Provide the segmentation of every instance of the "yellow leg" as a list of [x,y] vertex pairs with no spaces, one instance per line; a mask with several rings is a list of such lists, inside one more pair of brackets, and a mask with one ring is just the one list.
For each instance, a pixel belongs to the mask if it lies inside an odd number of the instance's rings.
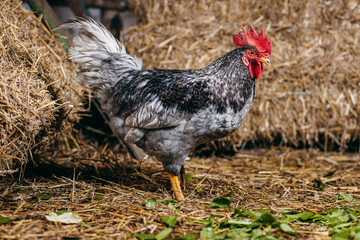
[[180,201],[184,199],[180,185],[180,184],[178,176],[172,175],[174,174],[169,173],[169,176],[171,184],[176,200]]

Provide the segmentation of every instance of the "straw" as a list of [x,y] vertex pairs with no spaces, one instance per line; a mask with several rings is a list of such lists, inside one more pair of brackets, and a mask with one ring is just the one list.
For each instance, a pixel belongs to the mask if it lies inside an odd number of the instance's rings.
[[44,146],[60,131],[66,132],[64,125],[77,120],[76,112],[80,109],[82,89],[75,79],[76,74],[75,67],[67,58],[66,54],[58,40],[46,28],[34,14],[23,10],[21,2],[13,0],[6,0],[0,4],[0,89],[0,175],[5,174],[17,164],[23,164],[33,157],[33,147]]

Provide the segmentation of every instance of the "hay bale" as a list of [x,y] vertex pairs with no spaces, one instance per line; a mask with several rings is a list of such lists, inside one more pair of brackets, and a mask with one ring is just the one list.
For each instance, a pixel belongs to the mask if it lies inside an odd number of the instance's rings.
[[11,172],[16,163],[25,163],[32,155],[32,149],[54,138],[55,133],[63,130],[62,125],[77,119],[76,114],[80,100],[81,88],[74,79],[76,75],[75,66],[67,60],[67,56],[61,45],[52,34],[33,13],[25,11],[18,0],[4,0],[0,5],[0,126],[0,175]]
[[178,1],[174,0],[160,1],[137,0],[137,11],[141,19],[141,24],[125,32],[124,42],[129,52],[142,58],[145,68],[172,68],[187,69],[204,67],[212,61],[234,48],[231,35],[238,32],[241,24],[247,27],[251,24],[258,30],[264,28],[267,36],[271,39],[273,49],[271,59],[272,65],[266,69],[262,78],[256,81],[256,98],[252,109],[241,128],[232,136],[212,144],[216,147],[237,148],[248,143],[256,143],[263,141],[270,143],[274,142],[298,146],[321,146],[325,149],[331,146],[345,148],[349,143],[359,141],[360,137],[360,74],[359,70],[360,62],[360,20],[360,8],[356,0],[344,1],[332,1],[320,0],[303,2],[271,1]]

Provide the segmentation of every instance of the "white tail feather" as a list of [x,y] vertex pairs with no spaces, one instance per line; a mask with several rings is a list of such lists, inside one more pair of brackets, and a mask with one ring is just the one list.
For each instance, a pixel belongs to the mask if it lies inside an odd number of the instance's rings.
[[80,65],[81,72],[78,75],[77,79],[83,84],[91,89],[96,90],[100,89],[104,90],[114,85],[119,79],[122,73],[131,70],[140,70],[142,67],[142,60],[127,54],[124,46],[121,42],[114,38],[112,34],[101,24],[89,18],[82,18],[61,25],[56,29],[69,29],[78,30],[78,34],[72,41],[72,45],[69,51],[69,54],[72,61]]

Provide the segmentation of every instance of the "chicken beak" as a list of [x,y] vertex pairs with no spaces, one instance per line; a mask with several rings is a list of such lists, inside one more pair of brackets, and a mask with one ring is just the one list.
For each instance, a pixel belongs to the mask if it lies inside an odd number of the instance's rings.
[[263,57],[259,59],[259,61],[269,66],[270,66],[270,60],[267,58]]

